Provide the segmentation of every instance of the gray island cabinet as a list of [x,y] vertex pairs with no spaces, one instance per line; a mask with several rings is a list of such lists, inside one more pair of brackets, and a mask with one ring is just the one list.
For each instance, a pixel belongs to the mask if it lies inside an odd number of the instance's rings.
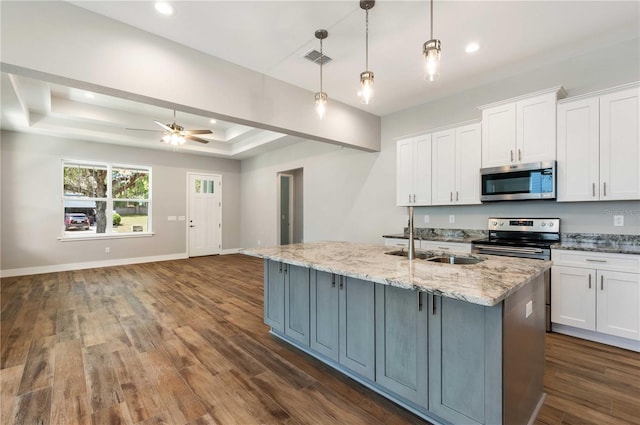
[[[321,242],[248,250],[244,253],[265,258],[264,320],[271,328],[271,333],[435,424],[531,424],[543,400],[544,346],[544,305],[543,272],[549,268],[548,262],[533,260],[504,261],[504,257],[481,256],[485,260],[474,265],[429,264],[424,260],[412,260],[384,255],[388,248],[341,242]],[[450,279],[446,284],[438,283],[441,279]]]

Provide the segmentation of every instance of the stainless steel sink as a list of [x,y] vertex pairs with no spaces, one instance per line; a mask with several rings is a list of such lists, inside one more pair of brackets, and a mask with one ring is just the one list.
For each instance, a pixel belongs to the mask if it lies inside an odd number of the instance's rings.
[[[416,252],[415,254],[415,258],[425,260],[433,257],[433,253],[429,252]],[[399,256],[407,258],[408,256],[408,251],[404,249],[400,250],[394,251],[384,253],[387,255],[390,255]]]
[[[476,264],[485,260],[481,258],[464,256],[448,255],[437,255],[433,252],[416,252],[416,259],[424,260],[432,262],[460,265],[465,265]],[[387,252],[384,254],[389,255],[398,256],[408,258],[408,251],[404,249],[395,251]]]
[[472,264],[476,264],[484,260],[480,258],[473,257],[469,257],[457,256],[449,255],[451,256],[441,256],[429,258],[426,259],[427,261],[434,262],[450,264],[467,265]]

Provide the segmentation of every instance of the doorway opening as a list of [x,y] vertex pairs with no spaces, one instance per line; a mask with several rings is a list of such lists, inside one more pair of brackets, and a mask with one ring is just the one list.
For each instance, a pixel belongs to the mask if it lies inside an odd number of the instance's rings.
[[278,184],[277,214],[278,244],[283,245],[303,242],[303,169],[299,168],[280,172],[277,174]]

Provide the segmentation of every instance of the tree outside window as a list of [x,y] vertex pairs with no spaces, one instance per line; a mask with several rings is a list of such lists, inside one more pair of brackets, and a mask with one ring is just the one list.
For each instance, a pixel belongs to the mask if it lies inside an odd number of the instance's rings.
[[[150,167],[76,161],[63,161],[63,193],[65,236],[84,236],[95,234],[150,232],[151,202]],[[87,228],[84,224],[85,216],[91,225]]]

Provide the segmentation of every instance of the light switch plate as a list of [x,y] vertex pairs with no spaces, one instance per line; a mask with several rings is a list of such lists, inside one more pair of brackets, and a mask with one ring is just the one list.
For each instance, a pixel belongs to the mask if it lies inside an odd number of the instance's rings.
[[429,223],[430,219],[429,215],[424,215],[424,223]]
[[186,219],[186,217],[184,216],[178,216],[178,221],[185,221]]
[[177,217],[175,216],[168,216],[168,221],[176,221],[177,219]]
[[451,224],[455,223],[455,215],[449,215],[449,223]]
[[624,226],[624,216],[622,215],[615,215],[614,218],[614,226]]
[[532,313],[532,300],[530,300],[530,301],[526,303],[525,310],[525,318],[528,318]]

